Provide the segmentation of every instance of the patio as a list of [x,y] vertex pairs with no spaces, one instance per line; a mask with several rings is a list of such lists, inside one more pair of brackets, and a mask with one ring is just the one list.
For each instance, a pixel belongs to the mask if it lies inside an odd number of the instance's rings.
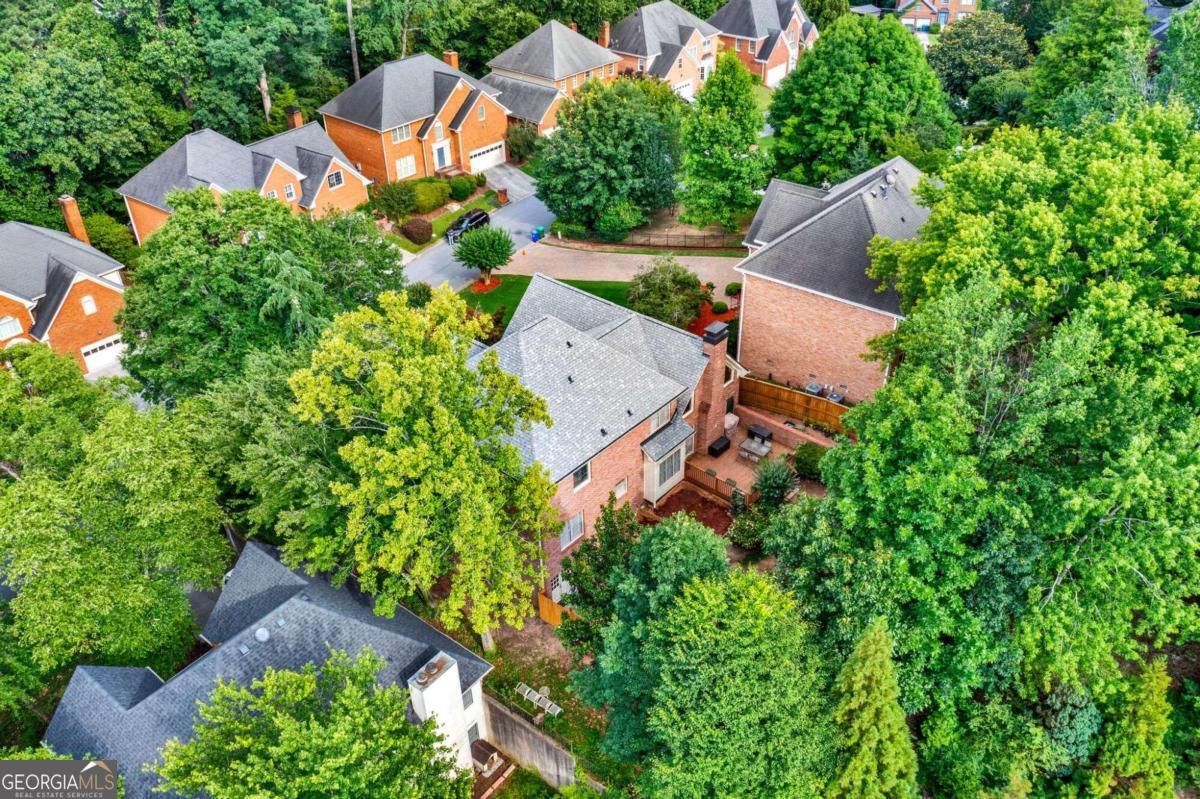
[[[748,421],[742,420],[729,436],[730,448],[714,458],[705,451],[698,450],[687,459],[685,479],[724,497],[728,496],[731,488],[736,488],[746,493],[750,492],[755,480],[755,471],[757,464],[739,455],[739,447],[748,435]],[[762,460],[779,458],[789,454],[791,449],[778,441],[776,436],[770,443],[770,452]]]

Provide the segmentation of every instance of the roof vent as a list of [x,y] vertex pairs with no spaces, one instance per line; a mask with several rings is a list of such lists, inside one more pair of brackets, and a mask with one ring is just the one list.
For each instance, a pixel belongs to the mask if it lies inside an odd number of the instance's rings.
[[298,597],[303,601],[307,601],[305,602],[311,601],[311,597],[306,593],[302,593]]
[[243,655],[249,654],[249,647],[245,644],[240,644],[238,647],[239,652]]
[[888,186],[894,186],[897,180],[894,169],[886,175],[885,180]]
[[286,620],[280,616],[276,621],[276,625],[281,628],[286,626]]
[[573,384],[573,377],[570,375],[568,375],[567,378],[568,382]]
[[600,428],[600,433],[602,436],[606,436],[607,432],[605,428]]
[[869,193],[872,198],[873,198],[877,197],[877,193],[875,190],[871,190]]
[[255,640],[261,643],[267,642],[270,638],[270,634],[268,629],[264,627],[257,628],[254,633]]
[[627,414],[627,416],[632,417],[632,410],[627,408],[626,412]]
[[571,348],[573,346],[570,340],[567,340],[566,343],[567,348]]

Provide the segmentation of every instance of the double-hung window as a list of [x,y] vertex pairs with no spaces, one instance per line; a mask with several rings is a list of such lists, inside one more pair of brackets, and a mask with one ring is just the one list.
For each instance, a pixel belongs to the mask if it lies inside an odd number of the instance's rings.
[[658,483],[660,486],[670,481],[678,472],[681,466],[682,456],[682,452],[681,448],[676,448],[669,456],[659,463]]
[[416,174],[417,169],[414,155],[409,155],[396,160],[397,178],[402,179],[410,177]]
[[657,410],[651,417],[651,432],[657,430],[667,424],[670,419],[670,404]]
[[344,181],[343,171],[339,170],[329,174],[327,178],[327,183],[330,189],[335,189],[343,185]]
[[411,124],[406,124],[392,129],[392,134],[391,138],[393,143],[400,143],[411,138]]
[[295,201],[295,189],[293,183],[287,183],[284,187],[284,192],[285,198],[289,201]]
[[577,490],[583,487],[589,482],[591,477],[590,472],[590,461],[581,466],[573,472],[573,488]]
[[582,537],[584,530],[584,523],[583,512],[581,511],[567,521],[562,528],[559,539],[560,551],[564,550]]

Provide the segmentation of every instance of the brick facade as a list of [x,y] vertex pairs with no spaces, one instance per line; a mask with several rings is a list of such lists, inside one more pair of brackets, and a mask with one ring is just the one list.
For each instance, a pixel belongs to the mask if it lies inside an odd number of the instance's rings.
[[[272,167],[262,185],[261,194],[266,197],[270,197],[273,191],[276,199],[286,205],[295,213],[299,213],[303,210],[299,204],[301,197],[300,179],[290,170],[277,161]],[[293,200],[287,200],[286,186],[291,185]]]
[[[119,329],[115,321],[116,314],[123,308],[123,297],[121,292],[88,279],[79,279],[72,286],[64,299],[48,333],[48,344],[57,353],[74,356],[81,369],[86,369],[81,350],[89,345],[118,334]],[[85,313],[82,300],[89,295],[96,304],[96,312],[90,315]]]
[[[724,421],[728,399],[733,398],[736,404],[738,380],[726,363],[728,341],[727,330],[722,330],[718,338],[706,335],[704,349],[710,360],[696,388],[692,414],[686,418],[696,430],[695,450],[703,451],[714,441],[724,434]],[[726,381],[726,369],[731,373]]]
[[352,162],[354,168],[379,185],[393,180],[394,163],[396,158],[410,154],[415,155],[420,163],[420,148],[417,142],[414,128],[412,137],[408,141],[392,145],[390,135],[326,114],[322,118],[327,133]]
[[745,274],[740,308],[738,361],[755,375],[801,387],[813,381],[836,387],[846,385],[845,395],[850,402],[861,402],[884,384],[885,374],[880,363],[864,360],[870,340],[895,328],[897,317],[847,303],[751,274]]
[[23,340],[29,340],[26,334],[34,322],[26,304],[8,296],[0,295],[0,319],[11,317],[21,324],[21,331],[15,335],[0,339],[0,349]]
[[135,237],[139,244],[143,243],[146,239],[164,225],[170,217],[170,212],[126,196],[125,201]]
[[329,174],[339,170],[345,171],[345,167],[335,160],[329,167],[314,200],[311,212],[315,218],[319,218],[331,210],[351,212],[369,199],[367,184],[350,174],[345,174],[343,184],[334,190],[329,187],[327,180]]
[[[706,48],[704,37],[697,31],[693,31],[683,49],[677,55],[666,74],[659,78],[673,88],[690,82],[692,95],[698,92],[707,74],[702,74],[701,65],[707,66],[710,70],[715,68],[715,59],[719,44],[717,36],[709,37],[709,43]],[[650,66],[649,59],[635,55],[613,51],[622,59],[616,66],[618,73],[644,73]],[[693,50],[696,56],[690,55]]]
[[933,22],[946,26],[979,10],[980,6],[979,0],[916,0],[900,17],[901,24],[916,30],[926,30]]

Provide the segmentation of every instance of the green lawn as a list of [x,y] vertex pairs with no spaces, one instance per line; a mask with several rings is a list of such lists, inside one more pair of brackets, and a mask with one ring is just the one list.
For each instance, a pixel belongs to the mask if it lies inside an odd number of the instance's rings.
[[773,90],[762,84],[755,84],[752,88],[756,104],[759,110],[764,114],[767,112],[773,95]]
[[411,253],[419,253],[442,238],[451,224],[468,211],[476,208],[490,210],[500,207],[494,191],[489,190],[484,194],[465,204],[456,211],[449,212],[442,214],[431,221],[433,234],[430,242],[420,246],[410,241],[402,235],[392,234],[392,241],[402,248]]
[[[499,287],[487,293],[477,294],[469,286],[459,293],[467,303],[485,313],[491,314],[501,307],[505,308],[504,324],[508,324],[531,280],[530,276],[520,275],[502,275],[497,275],[502,282]],[[563,282],[622,306],[628,307],[628,283],[612,281],[588,281],[567,280]]]
[[558,795],[556,791],[544,782],[536,771],[524,769],[519,769],[511,775],[498,792],[493,795],[494,799],[553,799]]

